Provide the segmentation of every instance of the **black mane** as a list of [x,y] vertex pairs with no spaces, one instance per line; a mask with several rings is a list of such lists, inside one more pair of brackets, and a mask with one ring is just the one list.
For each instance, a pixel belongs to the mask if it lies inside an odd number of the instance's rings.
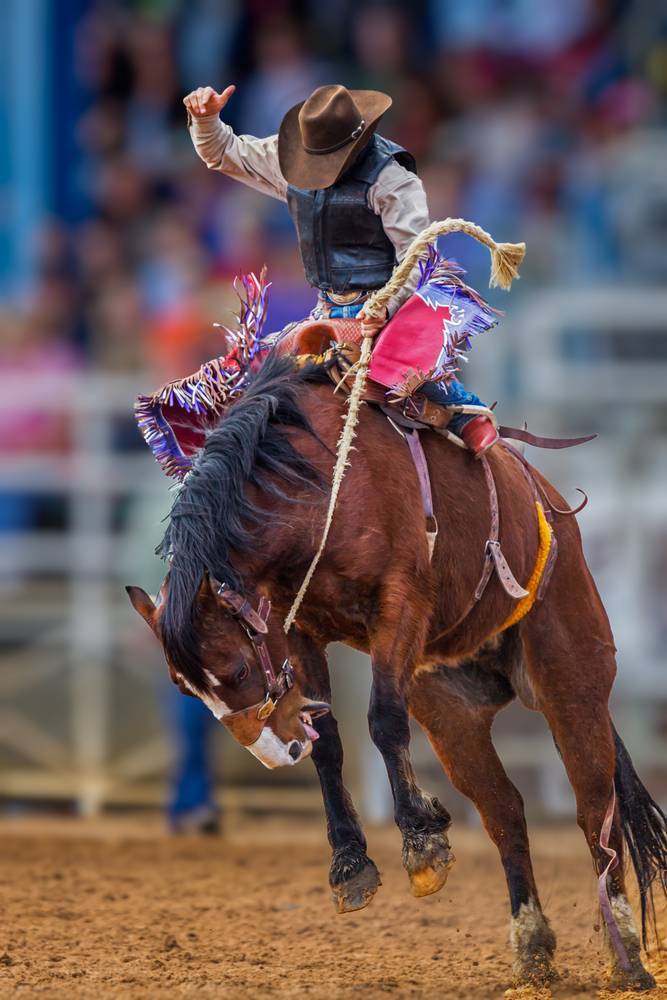
[[198,689],[207,689],[200,661],[195,618],[196,596],[206,572],[235,589],[243,589],[243,582],[232,561],[232,553],[251,552],[256,544],[256,529],[265,521],[266,513],[246,496],[248,483],[259,488],[264,495],[288,499],[280,484],[325,488],[318,470],[295,450],[285,429],[296,428],[315,434],[297,399],[306,382],[322,381],[321,369],[298,370],[291,359],[272,354],[250,382],[242,397],[227,410],[217,427],[212,430],[174,502],[169,517],[168,527],[156,553],[170,561],[168,595],[160,621],[161,637],[169,661]]

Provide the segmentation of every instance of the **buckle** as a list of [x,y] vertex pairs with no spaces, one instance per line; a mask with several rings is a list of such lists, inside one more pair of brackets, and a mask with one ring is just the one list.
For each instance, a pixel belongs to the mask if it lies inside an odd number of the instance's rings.
[[423,406],[420,406],[417,400],[414,397],[410,396],[404,400],[402,411],[403,411],[403,416],[409,419],[417,420],[421,419],[423,412]]
[[263,721],[267,719],[275,710],[277,703],[267,694],[266,698],[258,710],[256,716],[258,720]]
[[282,674],[285,680],[285,687],[288,691],[294,684],[294,670],[288,657],[284,662],[281,669]]

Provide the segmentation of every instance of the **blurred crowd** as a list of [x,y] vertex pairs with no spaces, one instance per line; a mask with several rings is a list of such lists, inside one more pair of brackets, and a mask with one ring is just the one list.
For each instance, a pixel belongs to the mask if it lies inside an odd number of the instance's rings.
[[[662,117],[667,86],[667,44],[655,6],[641,0],[570,0],[538,5],[525,0],[415,0],[411,3],[370,0],[189,0],[93,0],[76,5],[56,59],[58,142],[52,143],[52,211],[33,234],[36,265],[30,283],[0,308],[0,373],[5,377],[85,370],[145,375],[146,392],[170,378],[183,376],[224,349],[215,321],[229,324],[235,299],[230,287],[234,274],[268,265],[272,285],[268,326],[274,330],[309,311],[314,295],[305,284],[286,207],[204,168],[190,143],[182,99],[195,86],[237,84],[226,118],[236,130],[262,136],[275,132],[285,111],[324,82],[389,91],[395,101],[380,130],[412,151],[427,189],[432,217],[461,216],[475,220],[503,240],[525,240],[530,248],[517,294],[544,285],[605,282],[655,283],[667,277],[664,237],[667,201],[666,143]],[[2,446],[20,451],[58,448],[63,433],[56,420],[23,415]],[[482,257],[454,239],[446,249],[471,269],[471,283],[484,287]],[[0,520],[15,527],[26,511],[19,496],[0,502]]]
[[530,244],[523,285],[632,277],[651,282],[665,277],[665,255],[656,251],[661,234],[654,207],[667,204],[664,138],[658,128],[667,78],[667,48],[652,4],[581,0],[536,5],[525,0],[419,0],[413,3],[303,0],[299,3],[258,0],[156,0],[146,3],[107,0],[83,6],[74,34],[72,71],[79,95],[76,115],[62,127],[71,128],[77,157],[64,173],[66,213],[45,220],[36,238],[39,272],[17,315],[4,315],[1,366],[93,367],[118,373],[149,369],[159,378],[181,376],[221,348],[211,321],[229,319],[231,277],[241,269],[256,270],[266,261],[273,284],[270,320],[273,329],[308,309],[313,298],[302,277],[286,209],[207,170],[194,154],[185,126],[182,96],[197,85],[237,83],[227,118],[237,131],[260,135],[275,133],[285,111],[321,83],[339,81],[351,87],[378,88],[390,92],[395,101],[380,130],[415,153],[434,217],[470,217],[503,239],[524,239]]

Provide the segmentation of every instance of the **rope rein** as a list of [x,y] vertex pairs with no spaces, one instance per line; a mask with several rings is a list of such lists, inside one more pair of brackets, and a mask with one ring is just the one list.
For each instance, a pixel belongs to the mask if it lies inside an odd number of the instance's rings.
[[[431,224],[414,239],[400,264],[395,268],[389,281],[366,301],[361,314],[368,319],[382,317],[389,301],[401,290],[417,262],[425,257],[431,243],[440,236],[455,232],[463,232],[489,248],[491,255],[490,287],[510,288],[513,280],[519,277],[518,269],[525,254],[525,244],[496,243],[488,232],[471,222],[461,219],[445,219]],[[331,493],[321,541],[283,625],[284,632],[288,633],[293,624],[326,545],[342,483],[355,437],[361,403],[371,357],[372,337],[364,337],[354,381],[347,403],[344,426],[337,443],[337,456],[333,472]]]

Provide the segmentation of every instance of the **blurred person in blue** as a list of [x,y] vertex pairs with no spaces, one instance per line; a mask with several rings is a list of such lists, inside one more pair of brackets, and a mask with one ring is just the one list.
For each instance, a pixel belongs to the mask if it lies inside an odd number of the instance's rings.
[[[414,292],[420,276],[416,266],[401,289],[393,296],[381,319],[364,316],[364,306],[372,292],[386,284],[412,242],[430,223],[425,191],[416,173],[415,159],[406,149],[376,133],[377,125],[392,103],[391,97],[377,90],[349,90],[341,85],[324,85],[286,112],[277,135],[262,139],[247,135],[239,136],[218,116],[236,89],[232,84],[218,94],[212,87],[200,87],[184,97],[191,137],[198,154],[207,166],[270,196],[286,202],[295,228],[306,281],[319,292],[312,319],[360,319],[362,336],[375,336]],[[457,413],[450,425],[475,455],[482,455],[498,439],[494,422],[484,414]],[[482,401],[455,379],[446,385],[431,382],[425,392],[437,404],[483,407]]]
[[173,741],[174,756],[169,782],[169,796],[167,806],[167,813],[170,830],[175,833],[191,833],[216,834],[220,832],[220,814],[214,798],[214,780],[211,757],[211,740],[216,721],[206,706],[197,698],[182,694],[175,685],[169,683],[169,689],[166,695],[169,731]]

